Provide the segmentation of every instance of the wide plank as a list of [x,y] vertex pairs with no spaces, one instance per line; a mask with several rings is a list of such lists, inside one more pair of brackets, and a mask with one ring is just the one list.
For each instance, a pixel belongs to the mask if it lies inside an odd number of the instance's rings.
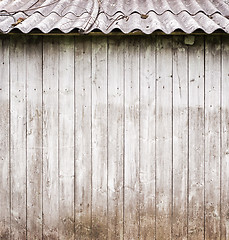
[[92,119],[91,117],[92,111],[91,104],[91,91],[92,77],[91,68],[92,46],[91,38],[85,37],[80,38],[75,38],[75,239],[91,239],[91,231],[92,191],[92,177],[91,138],[91,123]]
[[193,46],[189,46],[189,148],[188,191],[188,239],[204,239],[204,124],[205,120],[204,109],[204,38],[199,36],[195,38],[195,42]]
[[107,227],[107,37],[96,37],[92,39],[92,239],[107,239],[108,234]]
[[44,37],[43,40],[43,239],[58,239],[59,219],[59,186],[58,182],[59,176],[59,166],[58,135],[58,128],[59,124],[58,117],[58,106],[59,102],[58,95],[58,89],[59,87],[58,83],[59,73],[58,69],[59,65],[59,39],[54,37]]
[[183,37],[177,36],[173,38],[173,208],[172,231],[172,239],[187,239],[187,196],[188,190],[187,186],[188,172],[188,47],[183,42]]
[[221,97],[221,107],[222,111],[221,120],[221,158],[222,156],[221,163],[221,239],[225,240],[229,238],[229,173],[229,140],[228,136],[229,130],[229,77],[229,40],[228,36],[224,36],[226,37],[222,37],[222,74]]
[[219,36],[207,36],[205,43],[205,239],[220,239],[220,170],[220,164],[221,160],[220,147],[220,136],[221,120],[220,105],[221,75],[221,65],[220,67],[221,59],[221,40]]
[[156,239],[171,239],[172,199],[172,99],[172,42],[171,38],[161,36],[157,38],[156,50],[157,52],[156,61],[157,59],[156,76],[156,148]]
[[1,55],[0,64],[1,79],[0,84],[0,112],[1,110],[0,119],[0,184],[0,210],[1,208],[0,215],[0,239],[10,239],[10,110],[9,112],[10,104],[10,97],[9,90],[10,86],[9,77],[9,39],[5,38],[1,38],[0,41],[0,57]]
[[27,54],[27,235],[28,239],[42,239],[42,37],[31,37],[31,39],[27,42],[26,46]]
[[125,38],[125,137],[125,143],[124,178],[124,239],[135,239],[139,237],[140,231],[140,220],[139,189],[139,122],[139,55],[139,38],[135,37],[129,39]]
[[155,94],[156,78],[155,70],[156,62],[155,60],[156,56],[156,37],[142,37],[140,43],[140,117],[140,146],[139,150],[140,158],[139,168],[140,174],[140,236],[141,239],[155,239],[156,234],[155,223],[156,214],[155,203],[155,134],[155,123],[156,117],[155,113],[156,109],[156,98]]
[[27,162],[26,144],[27,140],[26,133],[26,120],[27,122],[26,113],[27,115],[26,106],[26,93],[27,95],[26,86],[26,41],[25,37],[18,38],[14,37],[11,37],[10,46],[10,149],[10,157],[11,165],[10,163],[11,175],[11,239],[26,239],[26,200]]
[[124,137],[123,139],[124,131],[124,47],[125,49],[124,40],[118,37],[116,38],[109,38],[108,41],[108,239],[123,239],[123,171],[124,149]]
[[59,103],[58,107],[59,125],[58,131],[59,171],[59,216],[60,220],[59,225],[59,239],[63,239],[74,240],[74,37],[63,36],[60,40],[59,51],[59,94],[58,99]]

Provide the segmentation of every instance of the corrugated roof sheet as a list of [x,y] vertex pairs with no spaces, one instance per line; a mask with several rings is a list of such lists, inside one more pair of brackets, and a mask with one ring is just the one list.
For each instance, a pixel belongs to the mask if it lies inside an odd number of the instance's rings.
[[159,29],[168,35],[176,30],[181,30],[187,33],[191,33],[197,30],[202,30],[209,34],[217,30],[222,30],[229,34],[229,0],[0,0],[0,31],[7,33],[14,29],[18,29],[24,33],[28,33],[33,30],[37,29],[44,33],[48,33],[53,30],[57,29],[65,33],[67,33],[73,30],[77,30],[82,33],[88,33],[94,30],[98,30],[104,33],[109,33],[115,29],[121,30],[124,33],[129,33],[135,30],[140,30],[145,33],[149,34]]

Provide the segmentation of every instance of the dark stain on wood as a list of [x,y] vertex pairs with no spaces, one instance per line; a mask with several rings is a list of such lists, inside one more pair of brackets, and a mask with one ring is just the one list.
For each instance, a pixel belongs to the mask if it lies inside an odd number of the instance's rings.
[[10,239],[10,234],[9,230],[3,230],[3,232],[0,228],[0,240],[6,240]]

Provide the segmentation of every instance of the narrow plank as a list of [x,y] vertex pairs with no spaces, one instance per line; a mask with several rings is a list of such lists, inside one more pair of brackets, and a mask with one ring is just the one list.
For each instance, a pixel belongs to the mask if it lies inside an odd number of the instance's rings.
[[171,239],[171,229],[172,207],[172,39],[162,36],[157,38],[157,58],[156,81],[157,79],[156,88],[156,157],[156,239]]
[[91,57],[92,53],[91,44],[91,39],[87,37],[83,38],[75,38],[75,235],[75,239],[91,239],[91,193],[92,189],[91,182],[91,178],[92,174],[91,169],[92,168],[91,163],[91,85],[92,81],[91,76]]
[[97,37],[92,39],[92,74],[93,78],[92,85],[92,239],[107,239],[107,37]]
[[187,190],[188,156],[188,51],[187,46],[183,44],[183,37],[177,36],[173,38],[173,208],[172,231],[172,239],[187,239]]
[[42,37],[31,37],[26,45],[27,50],[27,235],[28,239],[42,239]]
[[58,185],[58,174],[59,170],[58,165],[58,153],[59,155],[58,146],[58,81],[59,53],[59,39],[48,37],[43,38],[43,239],[58,239],[59,214]]
[[139,38],[126,38],[125,41],[125,144],[124,179],[124,223],[124,239],[135,239],[139,237],[139,229],[140,225],[139,221],[140,216],[139,197]]
[[125,47],[123,38],[109,38],[108,45],[108,239],[123,239],[123,167],[124,149],[123,151],[124,144],[123,140],[124,122],[124,47]]
[[11,127],[10,134],[10,143],[11,149],[10,153],[11,157],[11,239],[26,239],[26,167],[27,169],[26,162],[26,45],[24,37],[19,38],[11,37],[10,46],[10,87],[11,85],[10,94],[10,109],[11,113],[10,120]]
[[221,60],[220,62],[221,46],[221,41],[220,37],[213,36],[207,36],[205,43],[205,112],[205,239],[220,239],[220,156],[220,97],[221,77],[220,68]]
[[155,47],[156,39],[153,37],[146,38],[145,37],[141,39],[140,48],[140,167],[139,165],[140,171],[140,239],[155,239],[155,218],[156,214],[155,203],[155,112],[156,108],[155,95],[155,56],[156,58],[155,52],[156,48]]
[[0,178],[0,210],[1,208],[0,215],[0,239],[10,239],[10,174],[9,169],[10,159],[9,155],[10,141],[9,131],[10,125],[10,115],[9,108],[10,104],[9,87],[9,39],[1,38],[0,41],[0,57],[1,55],[0,66],[1,77],[0,86],[0,112],[1,110],[0,119]]
[[229,173],[229,140],[228,136],[229,128],[229,93],[228,95],[229,89],[229,37],[223,37],[222,40],[222,123],[221,130],[222,144],[221,155],[222,153],[221,172],[221,228],[221,239],[225,240],[229,238]]
[[203,37],[195,37],[195,44],[189,47],[189,177],[188,175],[189,180],[188,193],[189,191],[188,202],[188,239],[204,239],[204,117],[205,119],[204,112],[204,41]]
[[62,37],[60,41],[59,52],[59,111],[59,180],[59,215],[60,219],[59,226],[59,239],[67,239],[71,240],[74,239],[74,37]]

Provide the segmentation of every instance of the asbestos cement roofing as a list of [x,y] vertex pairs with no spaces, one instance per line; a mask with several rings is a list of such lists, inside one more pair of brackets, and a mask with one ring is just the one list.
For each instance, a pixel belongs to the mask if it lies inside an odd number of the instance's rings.
[[3,33],[8,33],[13,30],[17,29],[24,33],[28,33],[33,30],[39,30],[44,33],[48,33],[53,30],[59,30],[66,33],[76,30],[82,33],[88,33],[92,31],[101,31],[105,34],[115,30],[120,30],[124,33],[128,33],[139,30],[146,34],[150,34],[157,30],[163,31],[164,33],[169,34],[177,30],[180,30],[186,33],[191,33],[197,30],[201,30],[209,34],[219,30],[229,33],[229,0],[0,0],[0,31]]

